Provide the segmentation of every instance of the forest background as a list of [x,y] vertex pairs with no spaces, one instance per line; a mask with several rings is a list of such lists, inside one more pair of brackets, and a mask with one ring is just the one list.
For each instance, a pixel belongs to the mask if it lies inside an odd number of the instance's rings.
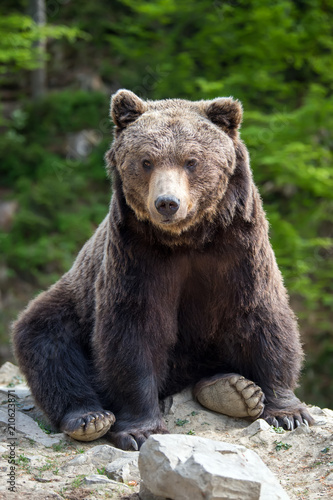
[[129,88],[145,99],[169,98],[206,99],[230,95],[242,101],[245,112],[241,134],[250,152],[252,169],[269,219],[271,241],[299,320],[306,357],[299,395],[307,402],[333,408],[333,135],[333,0],[232,0],[228,1],[188,0],[99,0],[80,2],[72,0],[2,0],[0,8],[0,303],[0,361],[12,360],[9,337],[9,325],[29,299],[53,282],[70,267],[77,252],[105,216],[112,189],[104,171],[104,154],[112,139],[112,126],[108,114],[110,95],[119,88]]

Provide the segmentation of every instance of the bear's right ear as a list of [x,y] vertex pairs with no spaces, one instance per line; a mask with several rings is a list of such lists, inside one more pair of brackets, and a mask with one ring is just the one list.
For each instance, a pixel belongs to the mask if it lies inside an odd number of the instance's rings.
[[122,129],[126,127],[135,120],[142,114],[147,110],[147,106],[145,102],[138,97],[137,95],[130,91],[125,89],[121,89],[116,92],[112,97],[111,102],[111,116],[114,123],[118,129]]

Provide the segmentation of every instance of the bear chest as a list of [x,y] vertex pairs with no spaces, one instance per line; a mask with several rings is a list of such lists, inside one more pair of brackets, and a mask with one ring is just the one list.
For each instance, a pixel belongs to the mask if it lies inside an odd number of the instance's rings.
[[200,332],[205,336],[214,334],[223,320],[230,305],[231,285],[227,262],[220,261],[216,256],[209,254],[205,254],[189,258],[188,263],[187,271],[182,282],[179,298],[178,313],[178,327],[179,331],[194,332],[197,337]]

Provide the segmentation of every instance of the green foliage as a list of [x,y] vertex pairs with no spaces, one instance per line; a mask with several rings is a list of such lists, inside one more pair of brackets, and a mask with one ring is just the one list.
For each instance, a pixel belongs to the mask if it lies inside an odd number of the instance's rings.
[[97,468],[97,473],[101,475],[106,475],[106,468],[104,467],[100,468],[102,469]]
[[29,462],[29,458],[28,458],[22,454],[20,454],[17,462],[17,465],[24,465],[28,463]]
[[68,448],[68,444],[64,441],[60,441],[59,443],[56,443],[52,445],[52,449],[56,452],[63,452]]
[[82,486],[84,482],[85,476],[84,474],[81,474],[77,476],[76,477],[72,482],[71,484],[72,488],[78,488]]
[[44,433],[49,434],[55,433],[55,431],[47,424],[42,420],[38,419],[36,419],[36,421],[38,425]]
[[109,97],[102,93],[98,92],[90,92],[79,90],[75,92],[69,90],[65,90],[61,92],[50,94],[45,98],[36,103],[27,103],[25,107],[25,112],[27,117],[23,131],[27,133],[28,138],[39,143],[46,143],[50,141],[50,137],[54,135],[76,132],[88,128],[94,128],[98,130],[102,133],[110,133],[111,129],[110,122],[108,118]]
[[332,47],[332,26],[330,20],[333,10],[333,6],[328,4],[324,6],[318,1],[303,0],[298,2],[287,0],[276,2],[269,0],[239,0],[230,2],[202,0],[194,5],[190,0],[158,0],[154,2],[122,0],[129,10],[112,24],[113,33],[106,36],[117,55],[119,63],[118,70],[123,84],[146,95],[157,97],[201,97],[212,98],[218,95],[235,95],[245,103],[246,108],[272,109],[283,102],[292,107],[298,105],[313,81],[322,81],[328,92],[332,89],[333,79],[331,51]]
[[287,450],[291,448],[292,446],[293,445],[286,443],[281,442],[283,441],[276,442],[278,441],[274,441],[275,445],[276,445],[275,448],[276,451]]
[[[0,174],[4,180],[3,186],[15,189],[15,198],[20,208],[10,231],[2,233],[1,243],[3,260],[10,276],[23,276],[27,279],[36,278],[41,285],[57,278],[60,273],[68,269],[78,248],[90,237],[94,229],[105,216],[110,196],[110,192],[103,166],[103,157],[110,140],[110,124],[102,117],[107,115],[107,101],[104,94],[84,92],[64,93],[51,94],[34,105],[29,103],[19,113],[20,120],[14,116],[11,126],[0,139],[0,153],[3,159],[0,165]],[[85,126],[94,129],[99,143],[88,158],[81,157],[77,152],[65,147],[66,134],[74,133]]]
[[[319,302],[326,306],[333,306],[333,266],[327,267],[327,260],[322,257],[333,248],[333,177],[331,144],[327,132],[333,125],[333,99],[325,97],[323,89],[318,86],[312,86],[303,106],[292,112],[277,111],[268,115],[256,112],[245,113],[244,131],[242,135],[249,148],[255,180],[259,184],[271,226],[271,239],[282,271],[291,291],[303,296],[307,299],[307,307],[314,307]],[[317,280],[312,279],[317,274]]]
[[188,423],[189,423],[189,421],[185,419],[177,419],[175,422],[176,426],[183,426]]
[[6,15],[0,9],[0,73],[6,73],[10,70],[24,69],[29,70],[36,69],[40,62],[40,50],[34,45],[37,41],[49,39],[47,38],[58,39],[65,38],[72,42],[79,37],[88,37],[82,31],[75,27],[68,27],[63,25],[55,26],[47,24],[44,26],[38,26],[31,17],[20,14],[14,13]]

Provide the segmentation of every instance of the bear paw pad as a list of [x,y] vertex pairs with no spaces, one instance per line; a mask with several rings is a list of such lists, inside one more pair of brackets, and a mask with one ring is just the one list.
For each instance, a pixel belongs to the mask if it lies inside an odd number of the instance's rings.
[[195,386],[194,395],[201,405],[210,410],[233,417],[251,417],[253,420],[259,418],[264,409],[264,395],[260,387],[251,381],[238,374],[229,374],[227,375],[218,375],[211,378],[202,380]]
[[75,440],[84,441],[92,441],[101,437],[106,434],[115,421],[113,413],[106,411],[94,411],[81,414],[76,413],[68,415],[64,420],[64,422],[61,427],[61,430]]

